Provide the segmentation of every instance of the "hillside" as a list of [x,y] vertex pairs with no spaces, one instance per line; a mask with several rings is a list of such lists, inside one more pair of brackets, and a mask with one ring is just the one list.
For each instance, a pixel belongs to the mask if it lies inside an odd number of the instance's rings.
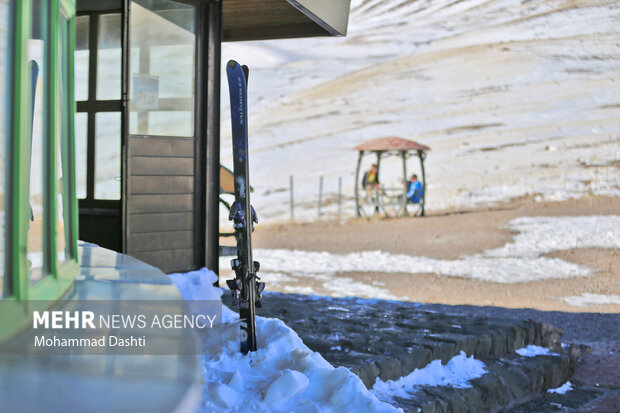
[[[389,135],[398,135],[424,143],[432,148],[427,161],[429,210],[452,210],[528,196],[536,200],[559,200],[587,195],[620,195],[620,3],[612,1],[580,0],[537,1],[491,0],[431,1],[353,0],[348,37],[225,44],[222,59],[234,58],[250,65],[250,136],[253,201],[262,219],[279,220],[288,217],[288,175],[295,175],[296,201],[305,204],[296,209],[296,217],[315,218],[319,176],[325,176],[327,198],[333,198],[339,176],[343,176],[346,202],[345,212],[352,215],[353,177],[356,155],[350,148],[363,140]],[[230,125],[227,116],[228,90],[222,87],[222,163],[231,164]],[[400,168],[395,160],[393,166],[384,166],[382,182],[398,181]],[[419,169],[413,158],[409,167],[412,172]]]

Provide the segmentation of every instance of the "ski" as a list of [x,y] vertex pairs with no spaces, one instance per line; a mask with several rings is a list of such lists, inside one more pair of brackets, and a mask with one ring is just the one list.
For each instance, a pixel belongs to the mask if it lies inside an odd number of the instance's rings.
[[252,255],[251,234],[257,219],[256,213],[250,203],[250,194],[248,152],[247,93],[247,81],[249,73],[247,66],[243,66],[231,59],[226,67],[229,88],[232,130],[233,152],[233,167],[235,200],[230,209],[229,220],[233,221],[233,225],[237,247],[237,257],[231,261],[231,266],[235,273],[235,279],[227,280],[227,284],[233,296],[233,304],[239,304],[240,324],[240,351],[244,354],[257,350],[255,326],[255,308],[261,306],[261,294],[266,284],[258,281],[257,273],[259,269],[259,263],[254,261]]

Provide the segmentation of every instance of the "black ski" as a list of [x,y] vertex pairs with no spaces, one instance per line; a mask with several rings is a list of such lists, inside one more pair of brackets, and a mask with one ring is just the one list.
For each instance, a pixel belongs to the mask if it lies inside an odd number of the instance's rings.
[[233,296],[233,304],[239,304],[240,322],[240,351],[246,355],[249,351],[256,351],[255,308],[261,306],[261,294],[266,284],[257,281],[257,273],[259,269],[259,263],[253,261],[252,256],[251,234],[253,230],[254,223],[258,222],[256,214],[250,203],[250,196],[248,150],[247,99],[247,81],[249,73],[247,66],[242,66],[231,59],[227,65],[227,75],[229,87],[231,112],[233,151],[233,166],[235,201],[230,209],[229,220],[233,221],[237,246],[237,258],[231,261],[231,266],[235,273],[235,279],[226,281]]

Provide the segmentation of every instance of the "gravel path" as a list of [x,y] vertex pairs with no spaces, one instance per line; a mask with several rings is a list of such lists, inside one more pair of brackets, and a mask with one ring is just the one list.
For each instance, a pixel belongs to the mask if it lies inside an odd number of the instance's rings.
[[[494,209],[432,215],[425,218],[354,220],[342,223],[330,221],[257,226],[253,241],[254,248],[320,251],[341,255],[364,251],[383,251],[388,253],[445,260],[452,260],[504,246],[512,240],[515,235],[505,226],[517,217],[615,215],[619,213],[620,198],[590,197],[563,202],[539,203],[523,200],[513,202]],[[620,296],[620,249],[575,248],[552,253],[547,256],[593,269],[591,276],[504,284],[446,275],[370,272],[335,273],[335,282],[356,284],[371,292],[364,296],[371,299],[373,287],[378,285],[387,294],[416,302],[515,308],[533,308],[546,311],[597,312],[620,313],[620,304],[592,305],[588,307],[578,307],[562,298],[594,294],[606,296]],[[268,284],[268,291],[314,293],[318,295],[335,294],[313,278],[291,272]],[[222,275],[226,278],[228,265],[221,263]]]
[[561,328],[564,332],[562,340],[565,343],[585,344],[596,349],[603,349],[615,345],[620,353],[620,314],[598,313],[581,313],[550,311],[542,311],[531,309],[516,309],[497,307],[483,307],[467,305],[460,305],[422,304],[418,308],[453,314],[479,316],[491,316],[500,318],[524,320],[531,319],[549,324]]

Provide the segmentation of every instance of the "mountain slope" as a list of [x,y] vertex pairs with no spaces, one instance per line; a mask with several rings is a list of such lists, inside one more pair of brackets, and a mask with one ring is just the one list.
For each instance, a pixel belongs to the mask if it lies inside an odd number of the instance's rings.
[[[264,218],[277,220],[288,217],[288,175],[295,175],[296,200],[303,204],[295,216],[315,217],[319,175],[326,176],[327,199],[333,199],[338,175],[344,178],[345,212],[352,214],[353,178],[356,154],[351,148],[363,140],[389,135],[403,136],[431,146],[428,161],[428,210],[453,209],[529,195],[542,199],[560,199],[587,194],[620,195],[620,12],[619,2],[587,0],[539,1],[488,0],[434,1],[361,0],[353,2],[348,37],[228,44],[223,54],[248,63],[253,71],[250,84],[250,121],[252,181],[256,191],[252,200]],[[401,170],[397,161],[382,163],[382,182],[397,184]],[[224,115],[222,129],[224,163],[230,160],[230,124]],[[410,171],[420,171],[415,161],[410,160]],[[228,102],[225,89],[223,103]]]

